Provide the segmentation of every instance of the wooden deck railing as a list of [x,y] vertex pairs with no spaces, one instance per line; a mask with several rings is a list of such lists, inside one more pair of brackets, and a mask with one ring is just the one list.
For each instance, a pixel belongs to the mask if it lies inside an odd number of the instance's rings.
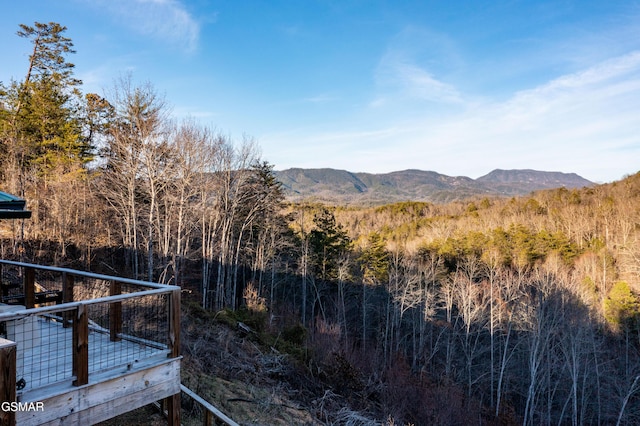
[[[105,341],[112,342],[109,350],[117,351],[127,343],[141,351],[135,354],[135,362],[144,361],[143,356],[178,358],[180,354],[180,291],[179,287],[60,268],[0,260],[0,275],[3,285],[13,283],[14,291],[8,291],[4,287],[1,294],[4,301],[23,302],[24,310],[16,306],[9,312],[0,313],[0,324],[15,324],[26,321],[32,321],[30,327],[45,324],[56,333],[49,343],[54,340],[67,340],[71,334],[70,342],[56,342],[56,347],[63,352],[70,346],[71,372],[55,376],[52,380],[41,378],[32,381],[41,387],[71,379],[73,387],[89,384],[91,374],[113,367],[96,359],[101,353],[92,354],[90,343],[98,345],[97,336],[104,336]],[[12,368],[14,372],[4,372],[0,392],[5,392],[13,388],[14,395],[1,395],[15,400],[16,366],[7,361],[16,348],[8,344],[4,350],[0,348],[3,369]],[[17,342],[17,363],[27,369],[24,358],[27,346],[34,353],[44,341],[34,337],[30,342]],[[166,401],[170,417],[170,424],[179,424],[180,393]],[[117,355],[108,362],[130,363],[126,355]],[[16,283],[21,277],[21,287],[16,291]],[[50,346],[39,350],[51,351]],[[24,339],[30,338],[25,334]]]
[[[2,366],[0,373],[3,377],[0,377],[0,402],[11,402],[16,400],[16,343],[5,339],[0,338],[0,366]],[[0,425],[11,425],[15,424],[15,412],[8,410],[0,410]]]

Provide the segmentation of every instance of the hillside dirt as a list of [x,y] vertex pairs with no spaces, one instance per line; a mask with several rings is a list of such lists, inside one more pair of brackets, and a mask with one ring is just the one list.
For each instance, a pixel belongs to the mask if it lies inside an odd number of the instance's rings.
[[[312,415],[304,400],[304,395],[289,382],[295,380],[296,370],[287,356],[270,349],[266,350],[258,345],[251,337],[230,328],[224,324],[212,324],[205,331],[185,352],[182,375],[183,384],[215,406],[232,419],[242,425],[310,425],[323,424]],[[184,396],[183,407],[183,416],[187,418],[200,417],[189,400]]]
[[[216,318],[195,318],[190,312],[183,316],[182,339],[183,360],[181,369],[182,383],[240,425],[321,425],[327,423],[317,418],[316,413],[322,414],[324,399],[318,398],[309,389],[315,386],[292,357],[262,343],[253,329],[247,333],[228,319],[222,322]],[[155,406],[148,406],[99,424],[103,426],[139,425],[144,426],[166,425],[166,420]],[[200,407],[183,393],[181,423],[186,426],[203,424],[203,414]]]

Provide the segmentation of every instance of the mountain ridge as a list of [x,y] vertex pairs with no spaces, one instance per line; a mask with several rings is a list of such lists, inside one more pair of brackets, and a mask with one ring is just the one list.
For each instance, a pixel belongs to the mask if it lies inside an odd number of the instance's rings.
[[465,176],[449,176],[433,171],[410,169],[377,174],[329,168],[291,168],[275,172],[276,178],[282,183],[286,198],[291,201],[309,200],[322,202],[354,204],[382,204],[403,201],[424,201],[442,203],[482,196],[516,196],[525,195],[537,190],[564,187],[570,189],[594,185],[594,183],[574,173],[539,171],[531,169],[496,169],[476,179]]

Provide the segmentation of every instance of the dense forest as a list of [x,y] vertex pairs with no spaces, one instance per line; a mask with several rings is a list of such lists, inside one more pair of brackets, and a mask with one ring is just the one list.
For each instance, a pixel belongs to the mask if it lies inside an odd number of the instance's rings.
[[[239,316],[256,331],[282,337],[283,347],[325,394],[323,401],[346,401],[349,407],[320,408],[313,414],[326,423],[338,422],[336,413],[350,412],[352,423],[431,424],[640,424],[640,191],[640,172],[614,183],[573,190],[558,188],[516,198],[485,198],[445,204],[406,202],[378,207],[346,207],[286,202],[271,165],[260,157],[257,143],[247,138],[237,142],[192,120],[175,121],[166,102],[150,83],[138,84],[129,76],[120,77],[106,94],[83,93],[68,56],[75,52],[63,25],[36,23],[33,27],[21,25],[17,35],[31,41],[33,47],[22,78],[0,85],[0,177],[2,190],[24,197],[33,213],[31,220],[2,223],[1,257],[53,264],[184,286],[192,293],[188,309]],[[183,350],[186,362],[199,354],[187,332]]]

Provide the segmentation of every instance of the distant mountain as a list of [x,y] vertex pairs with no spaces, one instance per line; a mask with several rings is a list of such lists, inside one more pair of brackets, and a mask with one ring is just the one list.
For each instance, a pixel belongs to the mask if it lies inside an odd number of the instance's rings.
[[549,172],[530,170],[495,170],[475,180],[464,176],[451,177],[431,171],[407,170],[382,174],[358,173],[327,168],[313,169],[292,168],[275,172],[277,178],[283,184],[287,198],[293,201],[310,200],[334,203],[380,204],[407,200],[436,202],[441,203],[478,196],[511,196],[524,195],[536,190],[562,187],[578,188],[594,184],[574,173]]
[[550,172],[539,171],[527,169],[519,170],[507,170],[497,169],[479,178],[475,181],[492,185],[505,185],[510,186],[515,185],[532,186],[536,189],[548,189],[561,187],[572,188],[578,188],[592,185],[593,183],[574,173]]

